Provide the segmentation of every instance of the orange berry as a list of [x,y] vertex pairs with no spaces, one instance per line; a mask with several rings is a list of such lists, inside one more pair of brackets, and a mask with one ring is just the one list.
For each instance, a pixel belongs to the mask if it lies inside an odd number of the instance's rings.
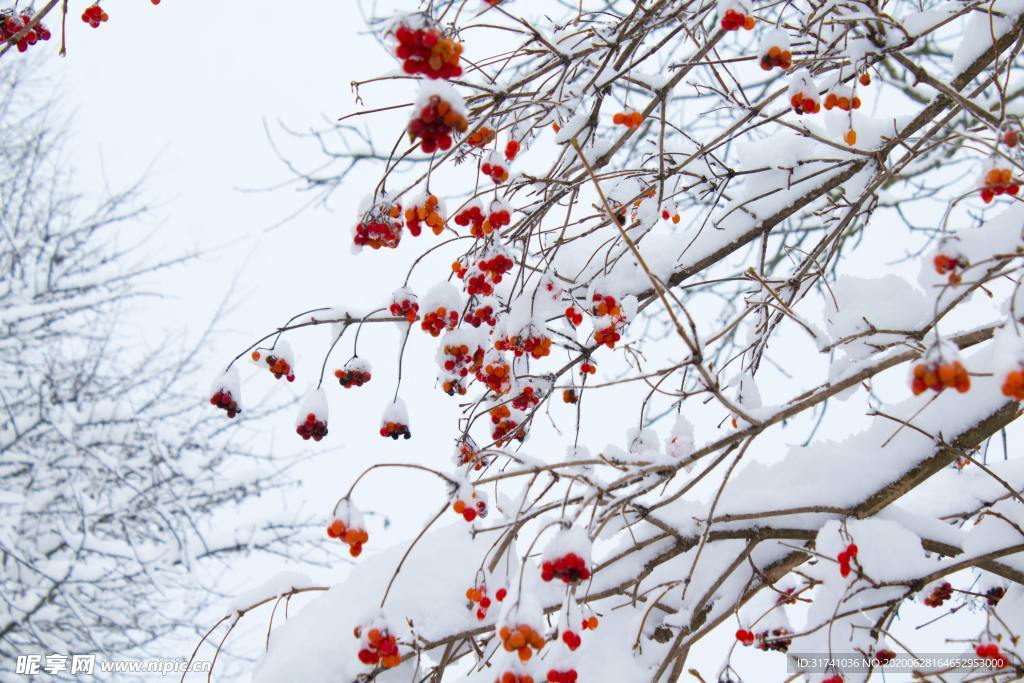
[[848,145],[852,146],[856,144],[857,138],[857,132],[851,129],[846,132],[844,136],[844,140]]

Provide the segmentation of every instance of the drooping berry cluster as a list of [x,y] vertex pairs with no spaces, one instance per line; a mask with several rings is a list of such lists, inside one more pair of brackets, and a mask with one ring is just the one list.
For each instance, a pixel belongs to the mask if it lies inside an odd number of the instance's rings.
[[461,76],[462,69],[459,63],[463,48],[462,44],[443,35],[437,28],[423,27],[418,28],[402,24],[397,27],[394,34],[398,44],[395,50],[396,56],[403,61],[403,70],[410,75],[421,74],[431,79],[449,79]]
[[83,12],[81,16],[82,21],[88,24],[94,29],[99,27],[101,23],[107,22],[109,18],[107,12],[102,9],[98,2],[86,8]]
[[349,552],[351,556],[357,557],[361,554],[363,546],[368,540],[368,534],[365,529],[350,525],[348,525],[341,519],[336,518],[327,526],[327,535],[331,538],[335,538],[349,546]]
[[471,234],[475,235],[482,236],[482,226],[487,217],[484,213],[482,205],[478,201],[474,201],[466,206],[454,216],[454,220],[457,225],[464,227],[471,226]]
[[480,148],[484,147],[495,139],[495,131],[492,129],[485,126],[481,126],[472,132],[467,138],[467,144],[473,147]]
[[495,349],[502,351],[512,351],[516,357],[521,357],[527,354],[534,359],[538,359],[548,356],[551,350],[551,338],[539,332],[531,325],[521,330],[519,334],[495,340]]
[[735,31],[741,28],[745,30],[752,30],[755,25],[755,21],[754,17],[744,14],[744,12],[734,9],[727,9],[721,19],[721,26],[724,31]]
[[845,578],[848,577],[851,572],[851,562],[857,557],[858,549],[856,544],[851,543],[842,551],[838,554],[837,559],[839,567],[840,575]]
[[210,403],[218,408],[226,411],[229,418],[234,418],[241,410],[229,391],[219,390],[210,398]]
[[328,430],[326,420],[320,418],[313,412],[308,413],[303,421],[297,425],[296,432],[305,440],[313,439],[318,442],[328,434]]
[[467,501],[461,498],[457,498],[453,501],[452,510],[463,517],[465,521],[470,522],[474,521],[477,517],[484,518],[487,516],[488,512],[486,501],[478,497],[477,492],[470,493]]
[[928,361],[919,363],[914,366],[911,388],[914,395],[919,395],[930,389],[938,393],[948,388],[955,388],[958,393],[965,393],[970,389],[971,383],[970,378],[966,370],[959,360],[954,359],[950,362],[934,361]]
[[488,464],[489,458],[477,450],[474,444],[464,440],[460,440],[456,446],[453,460],[456,465],[470,467],[475,470],[481,470]]
[[735,636],[736,640],[745,646],[750,646],[755,642],[756,638],[755,634],[750,630],[741,628],[736,631]]
[[[492,604],[492,601],[488,594],[486,582],[479,585],[471,587],[466,591],[466,597],[469,602],[468,606],[470,610],[474,610],[476,618],[481,621],[486,618],[488,610]],[[503,601],[507,594],[506,588],[499,588],[495,593],[495,599],[499,602]]]
[[[510,671],[505,671],[498,676],[495,680],[495,683],[535,683],[534,678],[527,673],[518,673]],[[496,5],[501,1],[499,0],[487,0],[489,4]]]
[[1012,169],[996,167],[988,170],[983,177],[983,186],[979,191],[980,196],[985,203],[990,203],[994,197],[1006,194],[1013,196],[1018,194],[1020,187],[1018,182],[1013,177]]
[[614,349],[615,344],[621,340],[621,331],[627,321],[627,317],[622,305],[614,295],[595,292],[592,296],[591,314],[595,317],[594,342]]
[[1006,594],[1006,589],[1000,586],[996,586],[988,589],[984,594],[985,599],[988,606],[996,606]]
[[382,248],[397,248],[401,240],[403,223],[401,219],[402,213],[400,205],[381,201],[364,213],[360,221],[355,227],[353,242],[355,249],[367,246],[375,250]]
[[460,260],[453,262],[452,269],[458,278],[464,281],[467,294],[477,296],[489,296],[494,293],[494,285],[501,283],[504,275],[512,269],[514,262],[506,249],[499,247],[493,247],[485,252],[483,256],[468,266]]
[[568,584],[586,580],[590,578],[591,573],[585,560],[575,553],[568,553],[560,557],[542,563],[541,576],[543,581],[548,582],[557,578]]
[[442,387],[447,395],[465,395],[467,391],[465,382],[471,373],[475,373],[481,366],[484,356],[484,350],[474,343],[472,349],[468,340],[457,332],[451,333],[460,337],[450,339],[446,338],[446,343],[440,348],[439,361],[443,370],[442,379]]
[[508,180],[509,176],[509,172],[506,160],[505,160],[494,151],[481,166],[481,172],[492,180],[496,184],[500,184]]
[[482,366],[477,373],[477,379],[485,384],[490,391],[499,396],[506,394],[511,390],[511,369],[509,365],[501,354],[490,352],[485,355]]
[[505,651],[517,653],[520,661],[525,662],[530,660],[535,651],[539,652],[545,646],[545,638],[536,630],[527,624],[521,624],[514,627],[502,626],[499,630],[499,635]]
[[949,582],[945,582],[935,587],[934,587],[930,594],[923,601],[925,605],[935,608],[944,604],[944,602],[952,597],[953,591],[951,584]]
[[[285,347],[285,343],[281,341],[280,348],[277,353],[271,352],[266,355],[264,359],[270,373],[274,375],[275,379],[286,378],[288,382],[293,382],[295,378],[289,358],[290,354],[284,352]],[[263,357],[260,351],[253,351],[251,357],[253,361],[258,362]]]
[[525,430],[521,425],[518,410],[514,417],[512,412],[506,404],[492,407],[489,412],[493,426],[492,436],[497,446],[502,447],[514,439],[524,441],[526,434]]
[[497,318],[496,303],[491,299],[478,299],[473,307],[466,314],[463,319],[465,323],[475,328],[479,328],[482,325],[493,327],[497,324]]
[[847,111],[860,108],[861,104],[860,98],[852,94],[851,90],[844,85],[835,89],[827,94],[824,103],[824,109],[830,110],[836,107],[843,111]]
[[355,357],[348,361],[343,369],[337,369],[334,374],[342,388],[360,387],[369,382],[372,376],[370,363],[364,359],[359,357]]
[[419,306],[417,297],[409,288],[401,288],[392,293],[389,311],[393,316],[405,318],[410,324],[416,321],[419,317]]
[[407,228],[414,237],[418,237],[422,231],[422,224],[425,223],[435,235],[440,235],[444,228],[445,220],[443,209],[437,197],[429,193],[425,198],[406,208],[404,215]]
[[788,47],[781,47],[777,45],[771,45],[762,55],[759,63],[762,70],[769,71],[776,67],[786,71],[792,67],[792,55]]
[[668,207],[664,207],[661,212],[661,216],[662,220],[669,221],[670,219],[673,224],[677,224],[680,222],[681,218],[680,214],[674,208],[670,210]]
[[422,106],[418,109],[415,117],[410,122],[407,128],[411,139],[420,139],[420,148],[423,153],[430,154],[438,150],[443,151],[450,149],[455,135],[465,132],[469,127],[466,118],[461,112],[461,102],[458,109],[452,103],[438,95],[430,95]]
[[599,625],[599,618],[595,615],[591,614],[583,619],[581,623],[581,630],[596,630]]
[[358,652],[358,658],[361,663],[370,666],[380,665],[384,669],[389,669],[397,666],[402,662],[396,638],[388,632],[387,628],[372,627],[365,629],[365,637],[363,627],[356,627],[353,633],[356,638],[362,640],[361,647]]
[[558,670],[552,669],[548,671],[546,678],[549,683],[576,683],[578,676],[576,669],[569,668],[571,669]]
[[0,13],[0,42],[9,42],[21,31],[25,29],[24,35],[19,38],[15,44],[16,49],[20,52],[24,52],[39,41],[48,41],[51,36],[50,30],[40,22],[34,26],[25,30],[30,25],[32,18],[29,14],[19,14],[13,10],[5,10]]
[[790,100],[791,105],[795,113],[799,115],[808,114],[814,114],[820,111],[821,106],[814,93],[807,93],[800,91],[791,95]]
[[521,143],[514,139],[511,139],[507,141],[504,151],[505,160],[510,162],[514,160],[520,151]]
[[583,318],[582,312],[581,312],[572,305],[570,305],[565,310],[565,316],[569,323],[574,326],[578,326],[582,324]]
[[512,400],[512,406],[517,410],[525,412],[538,405],[543,398],[544,392],[537,387],[531,384],[526,384],[521,390]]
[[952,253],[939,253],[933,258],[933,263],[936,273],[947,276],[947,280],[950,284],[955,285],[960,284],[962,280],[962,274],[965,269],[969,267],[969,263],[966,258],[958,254]]
[[1004,656],[997,643],[988,643],[986,644],[980,644],[975,647],[975,651],[978,656],[987,660],[989,668],[1001,669],[1009,666],[1009,662],[1006,656]]
[[792,644],[792,633],[786,628],[779,627],[779,628],[770,629],[757,634],[756,641],[756,648],[764,651],[773,651],[785,653]]
[[396,440],[400,437],[407,439],[411,438],[411,433],[408,426],[400,422],[388,421],[384,421],[380,427],[379,432],[382,437],[389,437]]
[[618,112],[613,115],[613,124],[617,125],[621,125],[631,130],[638,128],[642,123],[644,119],[644,115],[638,111],[633,110],[626,112]]
[[458,310],[450,310],[443,306],[441,306],[424,314],[421,324],[421,328],[432,336],[437,338],[444,330],[454,330],[458,325],[460,316]]

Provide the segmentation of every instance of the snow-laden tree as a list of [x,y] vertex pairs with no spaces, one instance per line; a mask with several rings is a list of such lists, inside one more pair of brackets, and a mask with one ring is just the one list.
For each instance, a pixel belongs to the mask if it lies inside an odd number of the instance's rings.
[[107,658],[181,654],[167,649],[195,636],[197,614],[212,601],[228,562],[262,552],[298,557],[304,547],[301,520],[253,514],[246,501],[287,485],[281,469],[235,423],[224,425],[200,399],[208,379],[197,376],[202,357],[174,335],[160,348],[146,349],[123,320],[131,310],[161,304],[147,292],[156,272],[175,263],[150,261],[142,247],[144,225],[137,191],[131,190],[96,201],[79,194],[75,172],[61,146],[65,129],[48,94],[53,84],[15,59],[0,69],[0,426],[0,655],[9,674],[18,654],[99,654]]
[[[715,634],[728,633],[715,670],[693,672],[694,680],[779,680],[733,663],[758,648],[766,661],[782,652],[864,657],[867,665],[796,663],[798,674],[813,682],[863,681],[907,649],[899,616],[913,610],[975,609],[981,627],[949,647],[976,659],[941,680],[1011,680],[1024,672],[1024,463],[1012,447],[1024,382],[1020,277],[1024,247],[1024,206],[1018,205],[1024,4],[1020,0],[761,2],[747,0],[533,1],[432,0],[370,26],[396,61],[353,85],[359,110],[314,137],[328,155],[327,165],[299,177],[325,199],[341,185],[365,189],[366,199],[351,218],[353,258],[376,260],[382,279],[408,254],[389,300],[366,301],[355,281],[344,302],[301,302],[304,311],[240,353],[276,376],[314,378],[295,425],[303,439],[339,438],[327,412],[369,397],[382,403],[380,462],[325,504],[327,534],[361,557],[357,569],[271,631],[256,681],[624,681],[688,679],[688,659]],[[407,466],[445,487],[421,534],[392,550],[375,549],[359,514],[361,483]],[[436,350],[437,390],[458,403],[449,443],[423,443],[426,465],[391,460],[387,438],[416,438],[416,422],[446,411],[414,402],[402,360],[428,344]],[[293,341],[325,325],[334,341],[304,367]],[[296,591],[273,581],[250,604],[276,604]],[[208,641],[215,647],[249,606],[242,600]],[[397,356],[398,386],[382,386],[374,374]],[[214,387],[228,407],[240,388],[232,373]],[[358,345],[360,336],[395,327],[398,341]],[[613,443],[593,441],[612,424],[626,436]],[[455,450],[452,464],[435,456],[440,448]]]

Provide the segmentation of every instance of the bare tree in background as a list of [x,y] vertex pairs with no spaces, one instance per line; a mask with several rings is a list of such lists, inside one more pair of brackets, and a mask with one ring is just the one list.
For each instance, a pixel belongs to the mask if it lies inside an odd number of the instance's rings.
[[[160,639],[194,630],[196,611],[210,601],[211,577],[222,571],[224,562],[257,552],[296,554],[295,540],[302,546],[301,524],[236,514],[249,499],[288,484],[281,466],[247,444],[237,422],[224,424],[200,399],[206,388],[194,385],[197,355],[172,345],[146,352],[117,329],[117,314],[141,297],[141,279],[157,269],[140,258],[125,235],[143,212],[132,190],[93,203],[75,193],[74,170],[63,163],[60,141],[64,131],[54,117],[52,103],[42,98],[49,85],[33,77],[33,68],[6,60],[0,74],[0,422],[0,659],[8,671],[17,655],[31,653],[96,653],[121,657],[148,652]],[[162,649],[161,656],[182,655]]]

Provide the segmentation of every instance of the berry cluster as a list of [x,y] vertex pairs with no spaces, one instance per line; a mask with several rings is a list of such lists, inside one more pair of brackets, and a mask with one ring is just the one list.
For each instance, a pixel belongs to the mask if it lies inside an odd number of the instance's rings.
[[505,160],[510,162],[514,160],[518,154],[521,146],[519,142],[514,139],[510,139],[506,144],[504,151]]
[[[517,673],[509,671],[505,671],[495,679],[495,683],[535,683],[534,678],[530,675],[526,673]],[[484,0],[493,6],[498,4],[501,0]]]
[[551,339],[544,335],[535,334],[535,330],[531,327],[518,335],[496,340],[495,349],[502,351],[512,351],[518,358],[528,353],[534,360],[549,356],[551,348]]
[[364,638],[362,628],[358,627],[353,631],[355,638],[362,638],[362,646],[358,653],[358,658],[361,663],[371,666],[379,664],[383,669],[389,669],[398,666],[401,660],[396,638],[388,632],[387,628],[367,628]]
[[421,328],[432,336],[437,338],[444,330],[454,330],[458,325],[460,316],[458,310],[449,310],[443,306],[439,306],[438,308],[425,314],[421,323]]
[[233,418],[242,411],[238,403],[233,397],[231,391],[222,388],[217,390],[211,398],[210,403],[218,408],[226,411],[229,418]]
[[582,624],[581,626],[582,630],[596,630],[599,625],[599,618],[595,615],[592,614],[582,620]]
[[787,652],[792,643],[792,634],[787,628],[778,628],[767,630],[757,635],[757,642],[756,647],[763,651],[773,651],[785,653]]
[[791,105],[795,113],[799,115],[808,114],[814,114],[820,111],[821,106],[814,93],[808,94],[801,91],[793,94],[790,99]]
[[[469,602],[468,608],[471,610],[475,609],[475,615],[477,619],[481,621],[486,618],[487,612],[492,603],[491,599],[487,594],[487,587],[485,583],[481,585],[469,588],[466,592],[466,597]],[[503,601],[507,594],[506,588],[499,588],[495,593],[495,599],[500,602]]]
[[522,411],[526,411],[539,404],[543,397],[543,392],[531,385],[525,385],[522,389],[512,400],[512,406],[516,409]]
[[911,387],[913,395],[919,395],[929,389],[938,393],[947,388],[955,388],[957,392],[964,393],[969,390],[971,384],[969,375],[959,360],[954,360],[948,364],[940,361],[918,363],[914,367]]
[[480,127],[473,131],[467,138],[467,142],[470,146],[480,148],[484,147],[495,139],[495,132],[493,129],[486,127]]
[[671,220],[673,224],[677,224],[680,222],[681,218],[677,210],[670,211],[668,208],[663,208],[661,214],[662,220]]
[[954,254],[950,255],[939,253],[934,257],[933,262],[935,271],[940,275],[947,275],[947,279],[950,284],[955,285],[960,284],[962,280],[962,273],[969,265],[968,261],[962,256]]
[[311,412],[306,415],[306,419],[299,423],[296,428],[296,432],[305,440],[313,439],[318,442],[329,433],[328,432],[326,420],[322,420],[314,413]]
[[756,638],[755,634],[751,631],[746,629],[738,629],[735,634],[736,640],[745,646],[750,646],[755,642]]
[[492,437],[498,447],[502,447],[514,439],[523,441],[526,435],[525,430],[520,424],[519,420],[513,418],[510,409],[505,405],[500,405],[492,408],[489,412],[493,426]]
[[327,534],[330,538],[334,538],[338,539],[349,546],[349,552],[351,556],[357,557],[361,554],[363,546],[368,540],[368,534],[364,529],[351,525],[346,525],[342,519],[334,519],[327,528]]
[[481,172],[492,180],[496,184],[500,184],[508,180],[509,172],[506,163],[508,163],[495,153],[492,153],[488,159],[481,166]]
[[463,48],[462,44],[444,36],[435,28],[415,28],[402,24],[395,31],[395,37],[398,43],[395,52],[396,56],[403,61],[403,70],[410,75],[421,74],[431,79],[449,79],[461,76],[462,70],[459,63]]
[[579,399],[577,392],[572,388],[568,388],[563,390],[562,396],[563,402],[570,404],[576,404]]
[[983,180],[983,186],[979,192],[982,199],[985,203],[990,203],[994,197],[999,196],[1005,193],[1011,196],[1017,195],[1020,188],[1019,184],[1013,178],[1012,170],[1008,168],[991,168],[985,174]]
[[542,563],[542,580],[548,582],[556,578],[560,579],[567,584],[586,580],[590,578],[591,573],[585,560],[575,553],[568,553],[560,557]]
[[975,647],[975,651],[978,657],[987,659],[991,668],[1003,669],[1009,666],[1009,661],[1001,652],[997,643],[989,643],[987,644],[980,644]]
[[477,379],[485,384],[489,390],[499,396],[508,393],[511,388],[511,368],[501,355],[492,353],[486,357],[481,368],[477,373]]
[[638,128],[642,123],[644,119],[644,115],[640,112],[636,111],[630,111],[628,112],[618,112],[613,115],[613,124],[617,125],[621,125],[631,130]]
[[844,90],[829,92],[826,96],[824,103],[824,109],[829,110],[837,107],[843,111],[847,111],[860,108],[861,104],[860,98]]
[[474,308],[470,309],[463,318],[464,322],[475,328],[479,328],[483,324],[493,327],[497,324],[497,320],[495,306],[492,302],[485,300],[477,302]]
[[[457,225],[465,227],[471,226],[471,234],[478,236],[482,236],[483,232],[482,226],[487,218],[479,202],[474,202],[467,205],[459,212],[455,215],[454,220]],[[487,232],[491,232],[490,228]]]
[[744,12],[729,8],[721,19],[721,26],[724,31],[735,31],[741,28],[745,30],[752,30],[755,24],[755,20],[752,16],[744,14]]
[[408,426],[400,422],[390,421],[384,421],[380,427],[379,432],[382,437],[389,437],[396,440],[400,437],[407,439],[411,438],[411,433]]
[[625,323],[625,315],[620,302],[612,295],[595,292],[592,298],[591,314],[597,318],[604,320],[604,324],[595,323],[594,341],[601,344],[613,349],[615,344],[621,340],[620,325]]
[[[32,17],[28,14],[19,15],[14,10],[6,10],[0,13],[0,42],[7,42],[11,40],[20,32],[31,24]],[[19,52],[24,52],[39,41],[49,41],[52,32],[40,22],[33,27],[27,29],[24,35],[19,38],[15,44],[16,48]]]
[[468,123],[464,115],[439,95],[431,95],[426,102],[418,111],[418,115],[409,122],[408,131],[411,139],[420,139],[420,150],[427,155],[439,150],[444,151],[451,149],[453,134],[465,132],[468,128]]
[[340,386],[344,388],[360,387],[369,382],[371,378],[371,367],[368,361],[359,357],[355,357],[348,361],[343,369],[339,369],[335,370],[334,375],[339,381]]
[[356,225],[353,241],[356,249],[367,246],[375,250],[382,248],[397,248],[401,239],[403,224],[401,218],[402,213],[400,205],[383,202],[372,208],[362,216],[362,220]]
[[101,23],[108,21],[109,17],[107,13],[101,7],[99,3],[96,3],[86,8],[83,12],[81,16],[82,21],[88,24],[93,28],[98,28]]
[[513,628],[502,626],[498,631],[506,652],[517,652],[520,661],[525,662],[530,660],[533,654],[533,650],[539,651],[546,645],[544,636],[527,624],[521,624]]
[[406,209],[404,215],[407,228],[414,237],[418,237],[422,231],[422,224],[426,223],[435,235],[440,235],[444,229],[445,219],[438,198],[432,194],[428,194],[423,200]]
[[851,572],[851,561],[855,559],[858,552],[858,548],[856,544],[851,543],[842,551],[838,554],[837,559],[839,566],[840,575],[844,578],[848,577]]
[[924,604],[933,608],[941,606],[944,602],[952,597],[953,590],[950,583],[946,582],[933,588],[932,592],[923,600]]
[[442,353],[439,360],[444,371],[443,384],[443,390],[450,396],[457,394],[465,395],[467,390],[463,380],[469,376],[470,372],[476,372],[483,363],[484,351],[477,345],[472,352],[468,343],[446,343],[442,348]]
[[760,66],[762,70],[768,71],[777,67],[786,70],[790,69],[792,65],[792,58],[791,51],[787,48],[776,45],[772,45],[768,50],[763,53],[760,59]]
[[469,495],[470,500],[467,501],[460,498],[455,499],[452,506],[453,512],[462,516],[466,522],[473,522],[477,517],[486,518],[488,511],[486,502],[482,499],[478,499],[475,491]]
[[471,466],[475,470],[480,470],[488,464],[488,458],[477,451],[473,444],[463,440],[458,443],[456,447],[453,459],[457,466]]
[[1006,589],[998,585],[987,590],[984,595],[988,606],[996,606],[1006,594]]
[[416,321],[419,317],[419,305],[416,295],[406,287],[393,292],[389,307],[389,311],[393,316],[400,317],[404,317],[410,324]]
[[460,280],[464,280],[466,287],[466,292],[471,295],[490,296],[494,291],[494,286],[502,281],[504,274],[512,269],[514,262],[509,256],[505,249],[497,248],[489,250],[484,256],[468,267],[458,260],[452,263],[452,270]]
[[576,683],[578,675],[576,669],[558,670],[552,669],[548,671],[546,678],[549,683]]
[[[291,362],[281,354],[279,355],[269,354],[265,357],[265,361],[271,373],[277,379],[284,377],[290,382],[294,382],[295,376],[292,371]],[[261,358],[261,353],[258,351],[253,351],[251,357],[253,361],[258,362]]]
[[583,320],[582,312],[578,311],[572,304],[565,309],[565,316],[569,323],[574,326],[579,326]]

